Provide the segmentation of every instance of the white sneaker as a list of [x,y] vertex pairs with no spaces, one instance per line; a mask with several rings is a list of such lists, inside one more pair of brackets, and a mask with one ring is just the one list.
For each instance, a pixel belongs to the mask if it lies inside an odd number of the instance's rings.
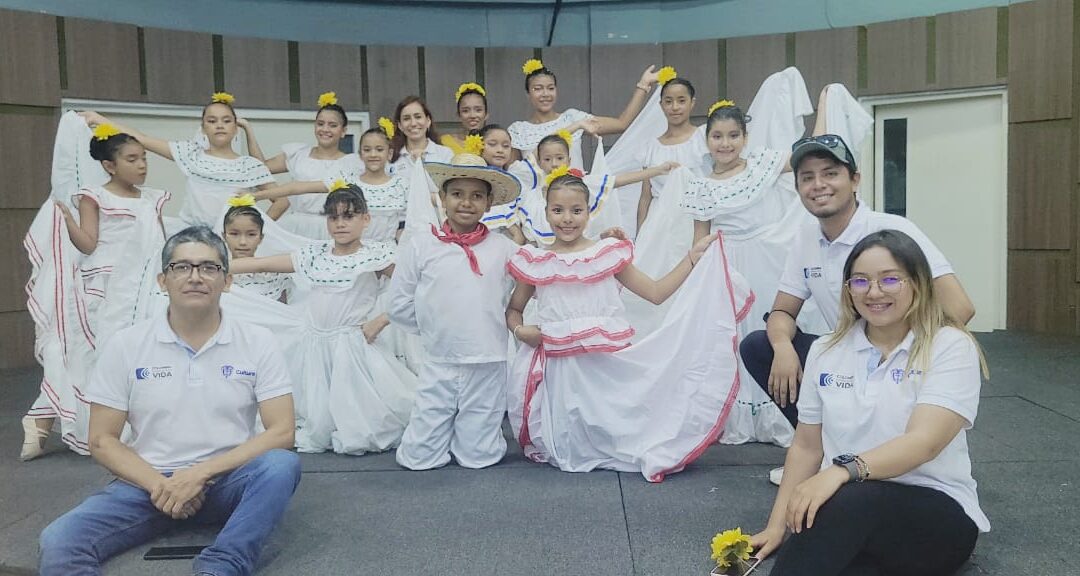
[[770,470],[769,475],[769,482],[777,486],[780,486],[782,479],[784,471],[784,467],[778,467]]

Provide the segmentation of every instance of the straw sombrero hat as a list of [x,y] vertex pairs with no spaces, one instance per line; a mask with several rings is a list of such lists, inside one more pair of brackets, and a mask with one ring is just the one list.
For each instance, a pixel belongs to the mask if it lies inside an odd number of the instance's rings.
[[441,163],[425,163],[425,168],[436,186],[440,191],[447,180],[466,178],[483,180],[491,185],[493,197],[493,205],[508,204],[518,197],[522,186],[516,177],[500,169],[487,165],[483,158],[474,154],[466,153],[459,153],[454,156],[449,164]]

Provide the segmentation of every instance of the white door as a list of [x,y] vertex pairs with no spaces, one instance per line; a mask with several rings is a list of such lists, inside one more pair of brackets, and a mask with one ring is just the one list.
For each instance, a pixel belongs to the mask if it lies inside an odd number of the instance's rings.
[[1006,129],[1007,123],[1004,91],[968,95],[957,94],[905,102],[875,104],[874,177],[877,210],[904,215],[918,225],[948,258],[978,312],[968,327],[976,332],[1005,328],[1006,312]]

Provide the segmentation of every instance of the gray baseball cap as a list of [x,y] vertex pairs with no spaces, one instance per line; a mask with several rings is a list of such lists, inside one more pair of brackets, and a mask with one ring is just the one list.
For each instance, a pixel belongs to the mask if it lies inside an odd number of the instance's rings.
[[793,144],[790,162],[792,169],[797,172],[801,160],[808,154],[814,152],[824,152],[835,158],[839,162],[848,166],[853,173],[858,172],[855,158],[846,143],[840,136],[833,134],[825,134],[817,136],[813,136],[800,139]]

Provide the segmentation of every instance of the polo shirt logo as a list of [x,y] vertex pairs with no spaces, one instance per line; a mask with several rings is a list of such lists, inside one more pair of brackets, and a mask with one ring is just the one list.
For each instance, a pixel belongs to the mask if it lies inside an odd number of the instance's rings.
[[891,377],[895,384],[899,384],[902,380],[904,375],[904,369],[896,368],[891,371]]
[[223,365],[221,368],[222,375],[227,379],[234,375],[239,376],[255,377],[257,372],[250,370],[246,370],[229,365]]
[[146,367],[136,368],[135,373],[136,380],[143,380],[163,378],[168,378],[172,377],[172,366],[162,366],[160,367]]
[[803,269],[804,274],[804,278],[808,279],[811,278],[820,278],[823,276],[821,267],[807,267]]
[[851,376],[827,373],[819,373],[819,387],[834,387],[838,389],[849,389],[853,388],[853,377]]

